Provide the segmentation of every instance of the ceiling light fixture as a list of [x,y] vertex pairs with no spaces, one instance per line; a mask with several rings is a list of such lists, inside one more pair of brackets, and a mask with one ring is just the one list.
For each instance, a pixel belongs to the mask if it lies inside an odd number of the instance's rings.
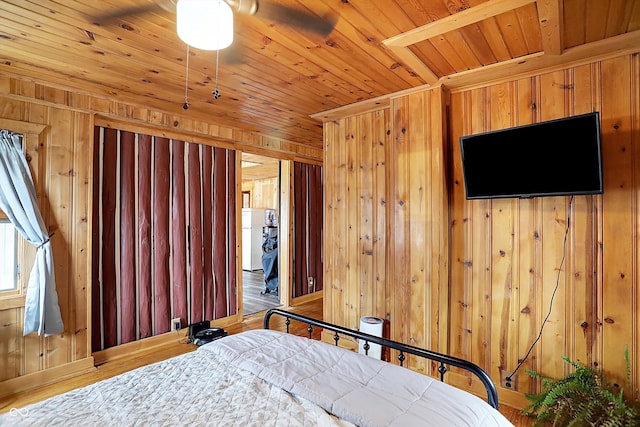
[[223,0],[177,0],[176,10],[177,30],[178,35],[184,42],[193,47],[204,50],[218,50],[223,49],[229,46],[233,40],[233,12],[229,4]]

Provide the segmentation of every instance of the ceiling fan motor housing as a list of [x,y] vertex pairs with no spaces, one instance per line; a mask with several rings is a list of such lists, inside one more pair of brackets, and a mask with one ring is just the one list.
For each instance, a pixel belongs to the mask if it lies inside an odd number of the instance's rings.
[[258,9],[258,0],[224,0],[229,6],[237,12],[242,14],[255,15]]

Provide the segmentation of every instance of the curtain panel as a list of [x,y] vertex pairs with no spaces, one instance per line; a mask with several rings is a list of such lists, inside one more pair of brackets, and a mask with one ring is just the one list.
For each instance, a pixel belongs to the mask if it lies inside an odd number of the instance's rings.
[[322,236],[323,218],[323,182],[321,166],[294,162],[294,213],[293,217],[294,225],[294,236],[293,297],[298,297],[323,290]]
[[0,207],[25,240],[37,247],[36,258],[29,277],[25,303],[24,324],[24,335],[34,332],[47,336],[64,332],[64,328],[56,290],[53,257],[49,236],[40,211],[32,178],[27,162],[22,150],[21,136],[6,130],[0,130]]
[[92,342],[93,352],[170,331],[172,319],[179,318],[183,327],[190,323],[226,317],[237,313],[236,278],[235,151],[172,139],[107,128],[95,127],[94,168],[95,172],[93,242]]

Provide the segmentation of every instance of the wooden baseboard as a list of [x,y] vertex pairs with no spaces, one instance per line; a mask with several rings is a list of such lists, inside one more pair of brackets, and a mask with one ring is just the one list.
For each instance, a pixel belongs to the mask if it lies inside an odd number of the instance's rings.
[[[445,382],[476,395],[486,401],[487,397],[486,391],[480,380],[476,377],[473,377],[470,383],[468,375],[459,373],[454,371],[450,371],[445,374]],[[519,410],[525,407],[530,403],[522,393],[507,389],[496,383],[496,387],[498,392],[499,404],[503,404],[515,409]]]
[[19,393],[45,386],[95,370],[94,357],[87,357],[87,358],[37,372],[10,379],[0,382],[0,398],[2,398]]
[[513,408],[520,410],[530,405],[531,403],[522,392],[518,392],[500,387],[498,387],[498,391],[499,399],[500,403]]
[[123,344],[93,353],[93,357],[95,360],[95,365],[98,366],[108,362],[116,361],[120,359],[127,358],[147,352],[155,348],[165,346],[170,343],[183,342],[187,341],[187,328],[178,331],[170,332],[128,343]]
[[[120,345],[93,353],[93,357],[97,366],[110,362],[142,354],[159,347],[163,347],[168,344],[177,343],[183,343],[187,341],[188,329],[184,328],[178,331],[169,332],[159,335]],[[243,321],[239,315],[235,315],[216,320],[211,322],[211,327],[221,327],[223,328]]]
[[294,298],[290,301],[290,305],[293,306],[303,304],[323,298],[323,291],[318,291],[313,293]]

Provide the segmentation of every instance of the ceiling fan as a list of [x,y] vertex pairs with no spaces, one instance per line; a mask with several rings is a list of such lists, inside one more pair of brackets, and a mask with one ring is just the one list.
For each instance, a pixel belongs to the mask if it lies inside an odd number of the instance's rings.
[[[110,23],[114,20],[161,10],[176,14],[178,35],[188,44],[194,47],[206,50],[218,50],[228,46],[233,38],[233,13],[253,16],[286,25],[298,29],[306,31],[325,37],[329,35],[335,26],[335,19],[328,17],[321,17],[297,8],[263,0],[156,0],[146,4],[118,10],[97,17],[95,21],[100,24]],[[215,32],[216,40],[212,41],[212,32]],[[206,41],[200,36],[207,35]]]

